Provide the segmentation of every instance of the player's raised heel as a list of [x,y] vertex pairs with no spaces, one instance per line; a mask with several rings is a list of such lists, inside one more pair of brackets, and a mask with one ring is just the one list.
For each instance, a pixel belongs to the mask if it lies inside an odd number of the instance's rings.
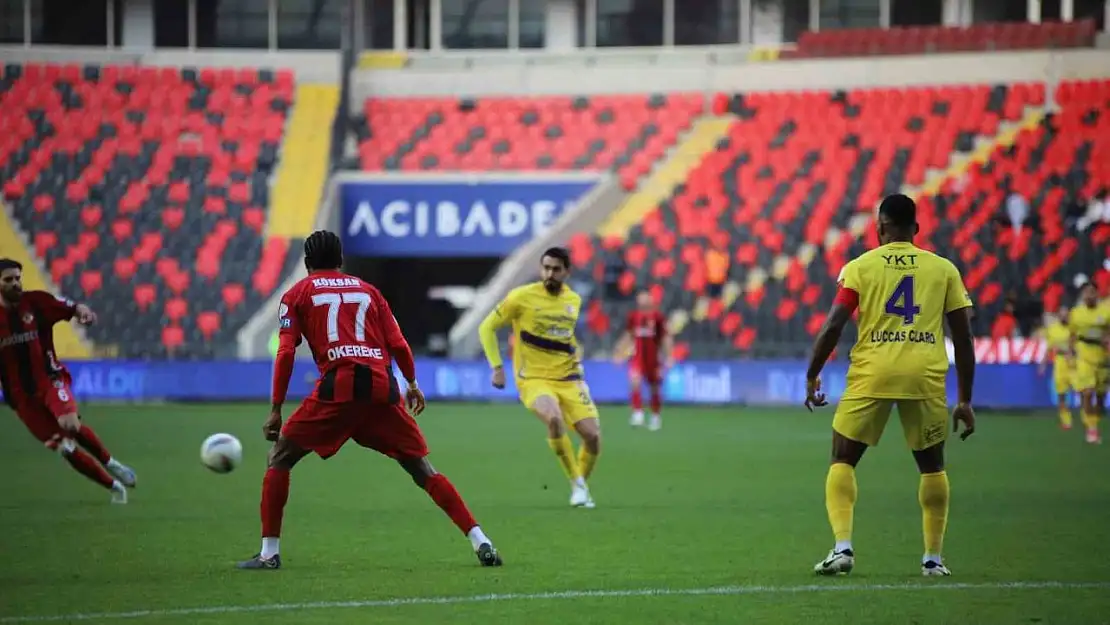
[[498,567],[503,565],[502,558],[494,547],[489,543],[484,543],[479,546],[476,555],[482,567]]
[[951,572],[944,564],[932,560],[928,560],[922,564],[921,570],[923,576],[950,576]]
[[281,568],[281,558],[279,553],[269,558],[262,558],[260,554],[256,554],[252,559],[237,563],[236,568],[244,570],[276,570]]
[[839,552],[831,550],[829,554],[824,560],[817,563],[814,568],[814,572],[819,575],[830,576],[850,573],[854,567],[854,553],[850,550],[843,550]]
[[127,504],[128,500],[128,495],[127,488],[117,479],[112,486],[112,492],[111,503],[116,504]]
[[113,459],[105,467],[111,475],[121,482],[126,488],[135,488],[137,485],[137,476],[134,470],[127,466]]

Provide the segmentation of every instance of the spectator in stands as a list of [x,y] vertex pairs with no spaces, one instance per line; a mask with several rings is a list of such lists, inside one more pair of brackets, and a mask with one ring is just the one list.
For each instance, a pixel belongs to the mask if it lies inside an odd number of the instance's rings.
[[1110,202],[1107,198],[1107,190],[1104,186],[1087,205],[1082,217],[1079,218],[1076,224],[1077,231],[1084,231],[1089,227],[1098,223],[1103,223],[1110,222]]
[[1032,336],[1043,315],[1043,306],[1033,299],[1024,297],[1015,289],[1010,289],[1006,296],[1006,304],[1016,324],[1017,333],[1025,337]]
[[1016,191],[1009,194],[1006,200],[1005,211],[1010,227],[1012,227],[1015,235],[1019,235],[1029,215],[1029,205],[1025,197]]
[[707,275],[707,294],[712,298],[719,298],[723,291],[724,286],[728,278],[730,260],[727,245],[717,244],[707,250],[705,259]]
[[991,329],[991,338],[995,340],[1005,338],[1010,338],[1017,335],[1017,322],[1014,313],[1014,308],[1012,303],[1007,301],[1004,306],[1003,310],[996,318]]

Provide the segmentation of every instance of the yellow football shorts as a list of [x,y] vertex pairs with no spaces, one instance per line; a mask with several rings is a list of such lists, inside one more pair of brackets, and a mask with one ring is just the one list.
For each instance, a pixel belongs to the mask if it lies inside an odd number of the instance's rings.
[[517,380],[520,399],[524,406],[530,409],[538,398],[546,396],[554,398],[558,403],[562,412],[564,422],[572,428],[578,422],[584,419],[599,417],[599,412],[591,397],[588,386],[585,381],[566,381],[534,380]]
[[949,412],[945,397],[922,399],[895,399],[854,397],[840,399],[833,421],[833,430],[845,437],[872,446],[878,445],[893,407],[897,406],[907,444],[913,450],[922,450],[947,440]]
[[1097,363],[1077,358],[1073,379],[1074,384],[1076,389],[1080,391],[1088,391],[1092,390],[1098,393],[1105,394],[1110,380],[1110,371],[1101,363]]
[[1065,394],[1074,387],[1074,376],[1073,367],[1069,365],[1067,361],[1062,359],[1056,361],[1053,368],[1054,386],[1057,394],[1061,395]]

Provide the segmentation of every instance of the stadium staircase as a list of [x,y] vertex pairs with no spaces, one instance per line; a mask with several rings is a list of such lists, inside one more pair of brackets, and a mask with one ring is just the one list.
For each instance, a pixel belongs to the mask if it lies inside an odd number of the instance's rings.
[[101,314],[101,323],[88,330],[88,337],[101,349],[126,357],[209,357],[234,352],[234,333],[295,262],[287,237],[265,235],[271,176],[278,159],[287,115],[293,104],[294,84],[292,72],[267,70],[26,63],[5,65],[0,80],[0,180],[14,226],[28,234],[36,255],[61,293],[90,302]]
[[319,84],[299,84],[296,89],[296,103],[287,125],[281,160],[274,179],[272,201],[267,229],[268,235],[296,239],[306,238],[312,231],[329,170],[332,127],[339,103],[340,91],[338,86]]

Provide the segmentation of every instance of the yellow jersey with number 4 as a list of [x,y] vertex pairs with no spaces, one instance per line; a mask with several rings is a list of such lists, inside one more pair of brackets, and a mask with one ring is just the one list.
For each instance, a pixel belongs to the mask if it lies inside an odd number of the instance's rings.
[[556,296],[549,293],[540,281],[513,289],[479,327],[480,338],[490,366],[501,366],[495,330],[505,325],[511,325],[514,337],[513,356],[515,375],[518,380],[528,379],[572,381],[582,379],[582,370],[579,359],[575,331],[581,307],[581,297],[565,285]]
[[945,396],[945,380],[949,365],[944,339],[944,318],[947,313],[973,305],[957,269],[949,260],[908,243],[899,242],[880,246],[847,263],[841,271],[838,281],[841,287],[854,291],[858,296],[858,339],[851,352],[845,397],[904,399],[921,399]]

